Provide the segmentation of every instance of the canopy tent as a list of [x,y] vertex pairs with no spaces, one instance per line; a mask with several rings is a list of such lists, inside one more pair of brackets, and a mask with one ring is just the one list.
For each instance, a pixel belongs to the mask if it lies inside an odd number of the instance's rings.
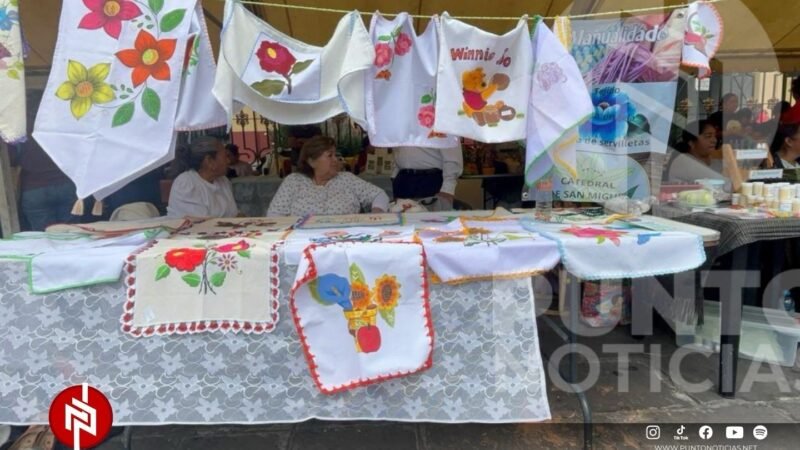
[[[792,72],[800,70],[800,3],[774,0],[725,0],[716,4],[726,26],[724,40],[715,62],[716,70],[722,69],[727,72],[768,72],[773,71]],[[523,14],[548,16],[620,11],[686,3],[678,0],[565,0],[494,0],[490,2],[478,0],[270,0],[275,3],[350,10],[355,9],[370,13],[376,9],[386,13],[407,12],[426,16],[447,11],[454,16],[519,16]],[[31,46],[31,53],[27,62],[29,70],[46,71],[50,65],[57,34],[61,0],[36,0],[20,2],[22,21],[25,34]],[[315,45],[322,45],[328,40],[340,16],[332,13],[247,4],[250,9],[279,30],[300,40]],[[223,0],[203,0],[213,46],[217,49],[224,4]],[[472,19],[465,20],[490,32],[501,33],[513,27],[513,20],[487,20]],[[417,29],[422,30],[427,24],[428,19],[415,19]]]

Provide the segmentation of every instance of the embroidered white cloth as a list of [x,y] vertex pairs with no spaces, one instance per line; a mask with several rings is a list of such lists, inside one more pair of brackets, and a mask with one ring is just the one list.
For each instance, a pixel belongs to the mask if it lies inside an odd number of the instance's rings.
[[191,224],[187,219],[178,219],[163,217],[128,221],[97,222],[82,224],[60,224],[49,226],[46,230],[48,234],[57,233],[75,233],[88,234],[94,237],[114,237],[138,231],[143,231],[157,228],[161,228],[171,233],[176,232]]
[[364,82],[375,55],[366,29],[358,12],[354,11],[341,18],[328,44],[323,47],[315,47],[296,40],[278,31],[251,13],[237,0],[226,1],[224,24],[218,68],[213,93],[231,118],[243,103],[269,119],[285,124],[318,123],[345,111],[359,124],[365,126]]
[[[37,115],[34,136],[43,148],[76,185],[78,198],[85,198],[92,194],[101,199],[147,170],[172,158],[175,121],[182,84],[182,73],[192,20],[198,0],[168,0],[153,2],[85,0],[63,3],[58,38],[50,77]],[[148,145],[140,145],[144,137]]]
[[408,13],[401,13],[392,20],[388,20],[378,13],[374,13],[370,26],[370,35],[375,51],[375,56],[366,85],[366,110],[370,143],[377,147],[397,147],[406,146],[448,148],[458,146],[458,138],[435,132],[433,126],[435,117],[436,75],[438,60],[438,44],[437,21],[432,19],[423,33],[417,36]]
[[137,337],[157,335],[198,333],[208,331],[262,333],[273,331],[278,319],[278,299],[280,294],[279,271],[279,253],[274,243],[243,238],[233,238],[211,241],[199,241],[164,239],[128,258],[125,270],[125,281],[128,299],[121,318],[123,331]]
[[331,224],[327,229],[296,229],[287,236],[283,248],[283,260],[286,265],[295,266],[299,264],[304,250],[311,245],[324,245],[351,242],[365,243],[370,242],[414,242],[414,228],[410,226],[364,227],[343,227],[337,228]]
[[[574,177],[577,177],[576,160],[577,126],[592,114],[593,104],[577,64],[574,59],[552,31],[539,19],[536,24],[533,35],[533,53],[534,61],[533,84],[528,105],[526,157],[526,183],[530,186],[556,163]],[[536,160],[546,158],[543,165]]]
[[23,50],[18,2],[14,1],[5,1],[0,3],[0,93],[0,139],[8,143],[20,142],[25,140],[27,131],[26,124],[26,116],[25,76],[23,58]]
[[710,61],[716,54],[722,42],[723,34],[723,23],[720,15],[714,4],[700,1],[691,3],[688,7],[682,58],[682,65],[698,68],[698,78],[705,78],[711,75]]
[[187,44],[183,75],[183,85],[176,120],[176,131],[190,131],[225,126],[228,121],[227,113],[213,95],[209,95],[213,88],[216,74],[216,66],[203,10],[202,5],[198,2],[191,22],[190,35],[194,37]]
[[525,116],[530,95],[533,55],[526,17],[522,17],[514,29],[500,36],[486,32],[452,18],[445,12],[440,23],[439,58],[436,97],[436,115],[433,130],[489,143],[504,142],[526,139],[526,123]]
[[526,229],[538,232],[557,243],[561,256],[561,261],[570,273],[587,280],[634,278],[677,273],[694,269],[702,265],[706,257],[701,236],[683,232],[657,232],[634,227],[622,222],[611,225],[594,224],[590,225],[564,224],[556,224],[536,222],[527,217],[521,220]]
[[28,261],[29,283],[31,293],[42,294],[68,289],[118,281],[126,258],[131,254],[154,239],[167,236],[168,232],[159,228],[143,231],[139,231],[112,238],[96,239],[86,235],[70,233],[18,233],[13,239],[0,241],[0,259],[12,259]]
[[483,219],[476,218],[456,220],[445,226],[437,228],[425,228],[418,231],[417,235],[425,249],[429,266],[441,281],[447,283],[457,283],[498,278],[530,277],[535,274],[555,268],[559,261],[558,247],[553,242],[523,228],[517,218],[503,219]]
[[299,219],[295,217],[272,217],[268,218],[214,218],[196,223],[178,233],[177,236],[187,236],[191,238],[219,238],[240,236],[244,237],[257,238],[263,235],[271,236],[276,235],[282,235],[291,228]]
[[327,215],[313,215],[306,217],[297,224],[296,228],[301,229],[316,229],[342,227],[364,227],[387,226],[400,225],[402,221],[401,213],[372,213],[368,214]]
[[434,335],[430,312],[424,253],[420,244],[350,243],[309,248],[304,254],[290,298],[290,306],[314,383],[325,395],[413,374],[431,367]]

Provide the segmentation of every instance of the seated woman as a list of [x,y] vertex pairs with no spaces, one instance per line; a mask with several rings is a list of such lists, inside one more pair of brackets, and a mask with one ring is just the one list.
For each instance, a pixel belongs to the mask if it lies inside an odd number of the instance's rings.
[[800,123],[796,124],[783,124],[778,127],[770,149],[773,153],[773,168],[780,169],[798,169],[800,166],[797,161],[800,156]]
[[339,173],[340,163],[336,160],[334,139],[323,136],[318,136],[308,140],[303,146],[299,158],[299,173],[292,173],[284,179],[270,205],[267,216],[302,216],[311,214],[326,215],[359,213],[363,209],[379,212],[388,211],[389,198],[381,188],[371,184],[348,172]]
[[[711,156],[717,145],[716,127],[710,121],[703,120],[689,124],[683,132],[681,141],[677,144],[675,149],[670,150],[667,155],[667,164],[664,171],[664,181],[692,183],[699,179],[723,179],[721,160],[712,160]],[[697,136],[691,131],[698,130]]]
[[238,215],[238,209],[234,199],[231,182],[226,178],[229,163],[228,154],[222,142],[218,137],[204,136],[194,140],[189,147],[180,149],[176,157],[177,170],[174,172],[181,173],[174,181],[171,188],[167,210],[167,217],[234,217]]

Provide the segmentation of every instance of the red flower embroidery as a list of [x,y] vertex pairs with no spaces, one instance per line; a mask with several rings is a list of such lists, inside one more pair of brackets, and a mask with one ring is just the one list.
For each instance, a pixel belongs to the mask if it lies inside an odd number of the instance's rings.
[[140,86],[151,76],[155,79],[163,81],[170,81],[171,75],[168,60],[174,55],[177,39],[165,39],[157,40],[148,32],[142,29],[137,36],[133,49],[122,50],[116,53],[119,60],[126,66],[133,69],[131,77],[134,87]]
[[170,250],[165,255],[165,262],[168,266],[183,272],[191,272],[201,264],[202,264],[205,258],[207,251],[206,249],[198,249],[183,248]]
[[595,228],[593,227],[580,227],[572,225],[574,226],[560,230],[563,232],[571,234],[579,238],[597,238],[599,243],[608,238],[614,245],[619,246],[621,242],[619,238],[626,234],[626,232]]
[[84,5],[90,10],[80,21],[78,28],[93,30],[103,28],[106,33],[113,38],[118,39],[120,35],[123,21],[131,20],[142,15],[140,8],[131,0],[83,0]]
[[285,47],[276,42],[263,41],[256,53],[261,67],[264,71],[277,73],[287,77],[296,61],[295,56]]
[[227,244],[216,247],[216,251],[220,253],[224,253],[237,252],[248,250],[250,247],[246,241],[243,240],[236,243],[231,244]]
[[418,112],[418,118],[419,124],[426,128],[432,128],[434,124],[435,118],[435,109],[433,105],[427,105],[421,107]]
[[395,42],[395,52],[398,56],[402,56],[409,52],[412,46],[412,40],[408,35],[404,33],[400,33]]
[[375,55],[374,65],[378,67],[383,67],[387,65],[391,62],[392,58],[392,48],[388,44],[380,43],[375,46],[375,50],[376,56]]

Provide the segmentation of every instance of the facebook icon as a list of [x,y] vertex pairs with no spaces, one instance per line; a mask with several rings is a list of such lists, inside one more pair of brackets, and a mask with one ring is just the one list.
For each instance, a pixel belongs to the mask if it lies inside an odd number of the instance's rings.
[[710,440],[713,435],[713,431],[711,427],[706,425],[707,426],[702,426],[699,431],[699,436],[704,440]]

